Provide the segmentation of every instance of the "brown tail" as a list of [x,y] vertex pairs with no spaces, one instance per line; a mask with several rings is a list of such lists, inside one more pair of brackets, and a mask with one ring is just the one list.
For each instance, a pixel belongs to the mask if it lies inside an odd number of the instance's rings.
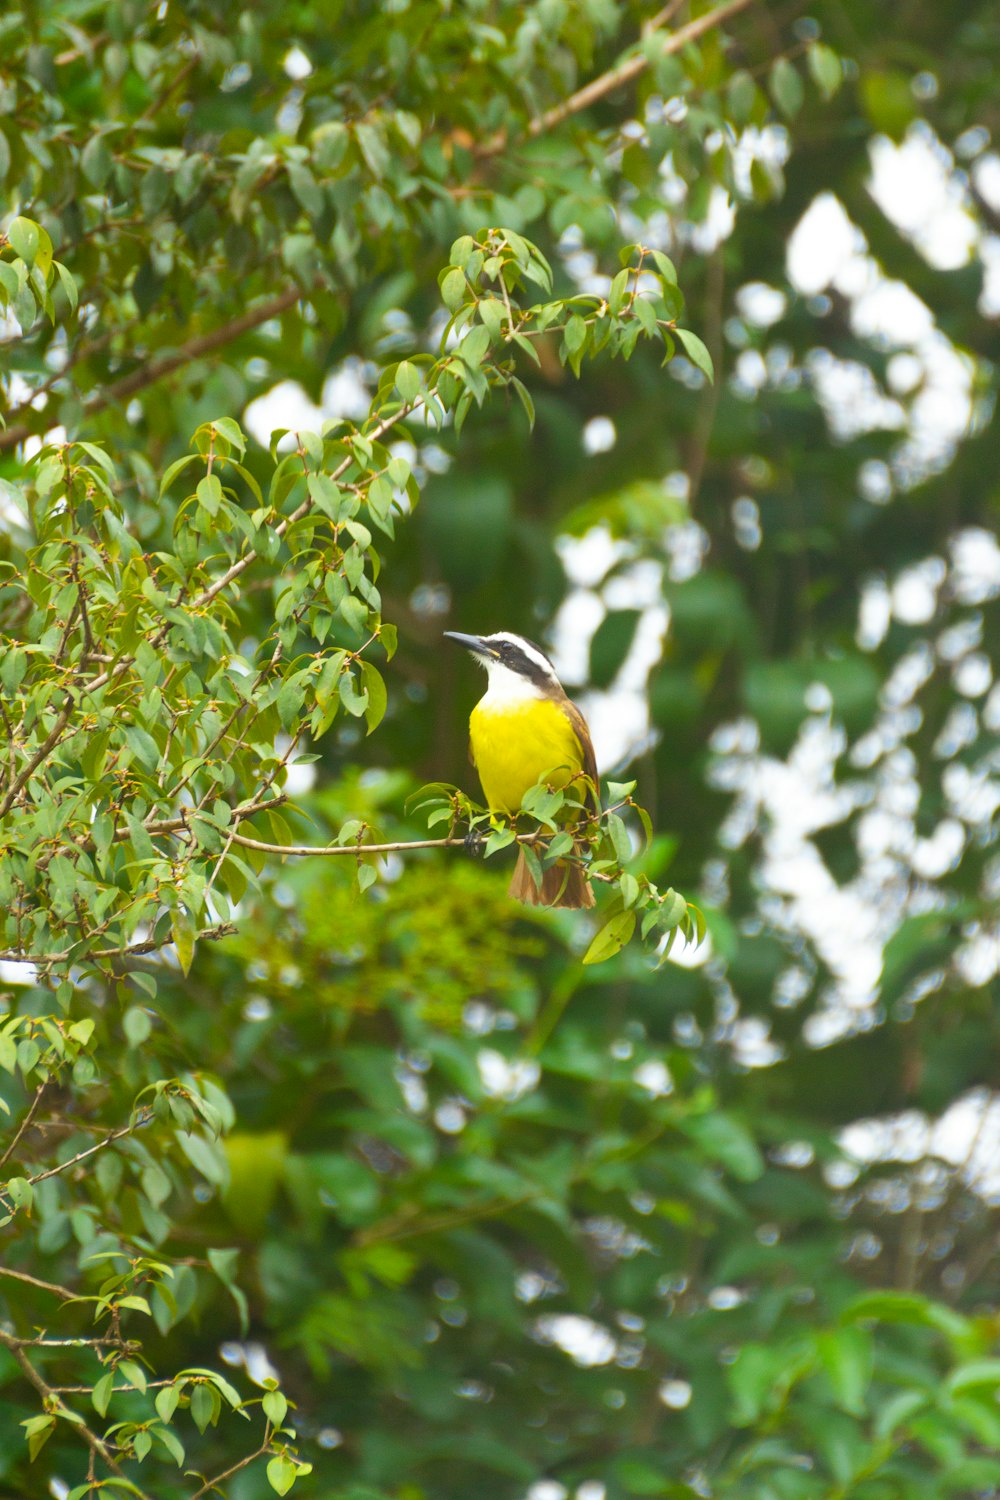
[[538,887],[521,850],[509,888],[509,896],[527,905],[575,909],[590,908],[596,904],[591,886],[582,868],[578,865],[560,861],[543,872],[542,885]]

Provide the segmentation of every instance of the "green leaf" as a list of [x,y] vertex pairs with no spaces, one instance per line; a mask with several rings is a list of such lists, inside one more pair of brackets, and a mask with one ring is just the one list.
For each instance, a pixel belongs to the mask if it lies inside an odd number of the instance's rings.
[[563,335],[565,346],[570,354],[574,354],[583,348],[586,343],[588,335],[588,326],[584,318],[577,314],[573,314],[568,321]]
[[756,1181],[764,1173],[764,1161],[754,1139],[745,1126],[730,1115],[718,1110],[699,1116],[691,1116],[681,1121],[681,1127],[701,1148],[707,1155],[719,1162],[738,1180],[748,1182]]
[[101,1376],[94,1386],[91,1395],[91,1400],[95,1409],[102,1418],[106,1415],[110,1401],[114,1383],[115,1375],[112,1369]]
[[298,1471],[295,1465],[285,1455],[278,1455],[269,1461],[266,1472],[268,1480],[272,1488],[278,1495],[283,1496],[289,1492],[296,1480]]
[[522,381],[517,376],[510,376],[510,382],[518,398],[527,417],[530,431],[534,429],[535,423],[535,408],[532,396]]
[[193,959],[196,936],[195,924],[185,908],[178,906],[173,910],[171,927],[172,935],[182,972],[186,976],[190,970]]
[[124,738],[130,749],[136,757],[147,770],[154,771],[158,769],[160,760],[160,752],[156,741],[148,731],[137,725],[129,725],[124,728]]
[[440,284],[441,296],[445,304],[452,312],[456,312],[465,302],[468,290],[464,271],[458,268],[453,268],[444,274]]
[[30,1461],[34,1462],[55,1428],[55,1417],[51,1415],[41,1415],[22,1421],[21,1425],[25,1428],[25,1435],[27,1439]]
[[192,1418],[201,1433],[205,1432],[210,1423],[214,1421],[216,1410],[216,1401],[210,1388],[206,1383],[193,1385],[190,1397],[190,1407]]
[[113,166],[113,160],[103,136],[99,134],[91,137],[83,149],[80,160],[84,174],[93,187],[99,189],[103,186],[110,174]]
[[1000,1358],[975,1360],[960,1366],[948,1377],[945,1388],[949,1396],[958,1396],[974,1390],[985,1390],[997,1395],[1000,1391]]
[[490,347],[490,337],[488,329],[480,324],[469,330],[458,346],[456,353],[463,363],[473,370],[478,369]]
[[387,691],[384,681],[376,668],[366,660],[362,660],[360,664],[363,687],[367,693],[367,704],[364,711],[369,735],[377,728],[385,714],[387,706]]
[[132,1049],[141,1046],[148,1038],[152,1030],[152,1023],[151,1018],[147,1010],[139,1006],[133,1006],[126,1011],[123,1020],[123,1028],[129,1045]]
[[218,475],[212,474],[205,477],[198,483],[196,492],[199,503],[209,516],[214,518],[217,514],[223,498],[222,488]]
[[404,360],[396,367],[395,382],[396,388],[406,404],[412,404],[423,392],[423,381],[419,369],[408,361]]
[[780,111],[788,119],[793,119],[803,105],[804,89],[800,75],[792,63],[786,57],[778,57],[773,65],[770,74],[770,90],[773,98]]
[[874,1356],[872,1336],[861,1328],[850,1326],[821,1333],[816,1340],[822,1364],[826,1372],[838,1403],[844,1410],[856,1416],[861,1416],[865,1410],[865,1397],[872,1378]]
[[173,1416],[181,1396],[181,1387],[177,1382],[163,1387],[157,1391],[154,1403],[158,1414],[164,1423],[169,1423]]
[[831,100],[839,89],[843,80],[843,70],[840,58],[831,48],[817,41],[807,50],[807,61],[810,74],[825,100]]
[[727,102],[730,113],[738,126],[744,126],[749,122],[753,113],[758,94],[752,75],[747,70],[739,70],[730,77],[727,89]]
[[368,706],[368,692],[358,692],[352,673],[348,670],[339,675],[338,690],[340,699],[347,711],[354,717],[359,717],[365,714]]
[[711,356],[706,346],[699,336],[692,332],[681,328],[677,328],[673,330],[675,337],[679,340],[692,363],[706,376],[710,383],[714,383],[714,368]]
[[25,217],[15,217],[8,226],[6,233],[9,243],[19,257],[29,265],[33,265],[41,243],[41,234],[40,227]]
[[281,1428],[288,1410],[288,1403],[286,1397],[278,1390],[271,1390],[266,1393],[262,1399],[262,1409],[274,1428]]
[[631,939],[636,925],[636,912],[626,909],[620,909],[613,913],[594,936],[582,959],[583,965],[592,965],[603,962],[619,953]]

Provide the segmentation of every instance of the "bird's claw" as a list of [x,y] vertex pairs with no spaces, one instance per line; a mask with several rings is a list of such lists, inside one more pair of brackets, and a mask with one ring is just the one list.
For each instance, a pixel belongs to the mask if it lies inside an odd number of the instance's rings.
[[468,829],[463,840],[465,851],[473,857],[482,857],[485,841],[484,836],[477,827],[473,826]]

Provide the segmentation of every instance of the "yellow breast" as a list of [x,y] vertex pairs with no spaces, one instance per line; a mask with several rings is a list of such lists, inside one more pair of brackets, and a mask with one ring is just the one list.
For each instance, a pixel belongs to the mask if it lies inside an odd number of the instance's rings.
[[512,703],[492,704],[487,696],[476,706],[470,717],[470,737],[472,757],[478,771],[486,801],[491,810],[512,814],[519,809],[525,792],[545,773],[553,770],[552,784],[562,786],[583,768],[582,750],[571,723],[558,705],[546,698],[538,697]]

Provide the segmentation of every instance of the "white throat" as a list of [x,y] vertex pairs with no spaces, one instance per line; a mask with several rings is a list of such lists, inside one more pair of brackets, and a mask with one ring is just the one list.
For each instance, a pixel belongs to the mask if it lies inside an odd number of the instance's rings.
[[488,660],[484,662],[488,677],[488,684],[486,693],[481,701],[497,707],[509,704],[542,698],[544,694],[538,686],[520,673],[511,670],[496,660]]

